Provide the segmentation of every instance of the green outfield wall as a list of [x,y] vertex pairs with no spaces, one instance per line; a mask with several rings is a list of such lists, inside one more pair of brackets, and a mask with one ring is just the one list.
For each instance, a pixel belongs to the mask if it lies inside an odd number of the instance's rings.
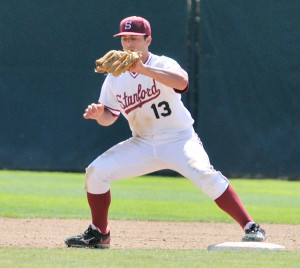
[[[126,120],[121,116],[113,127],[101,127],[92,121],[83,119],[82,115],[86,106],[92,102],[97,102],[104,75],[94,73],[94,61],[110,49],[121,49],[120,40],[111,36],[119,31],[119,21],[126,16],[137,15],[147,18],[151,23],[153,41],[150,48],[153,53],[173,57],[188,71],[190,78],[190,89],[182,98],[196,120],[195,127],[215,168],[228,176],[299,178],[300,140],[299,108],[300,82],[300,1],[231,1],[201,0],[129,1],[74,0],[70,1],[12,0],[1,0],[0,8],[0,169],[15,169],[81,171],[98,155],[116,143],[131,136]],[[163,174],[174,174],[165,170]]]

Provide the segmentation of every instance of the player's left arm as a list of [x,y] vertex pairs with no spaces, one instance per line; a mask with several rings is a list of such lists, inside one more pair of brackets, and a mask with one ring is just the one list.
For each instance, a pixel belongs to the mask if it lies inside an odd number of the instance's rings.
[[188,84],[188,75],[182,68],[178,71],[171,70],[153,67],[143,64],[141,60],[137,62],[135,66],[130,69],[131,72],[134,72],[142,74],[152,78],[157,81],[165,85],[178,90],[182,91],[186,89]]

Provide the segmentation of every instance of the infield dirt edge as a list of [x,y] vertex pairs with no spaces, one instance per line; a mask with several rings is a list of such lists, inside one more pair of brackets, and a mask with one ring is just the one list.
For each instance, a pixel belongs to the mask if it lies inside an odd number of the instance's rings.
[[[143,221],[110,220],[109,224],[111,231],[111,249],[169,249],[171,250],[196,249],[206,250],[210,245],[227,242],[240,242],[243,235],[243,231],[237,223],[213,223],[191,222],[165,222]],[[24,219],[0,218],[0,228],[1,234],[0,247],[7,247],[44,248],[66,248],[64,242],[65,238],[82,233],[86,230],[90,222],[89,220],[69,219]],[[281,245],[285,247],[287,251],[300,251],[300,225],[268,224],[261,224],[267,230],[267,243],[272,243]]]

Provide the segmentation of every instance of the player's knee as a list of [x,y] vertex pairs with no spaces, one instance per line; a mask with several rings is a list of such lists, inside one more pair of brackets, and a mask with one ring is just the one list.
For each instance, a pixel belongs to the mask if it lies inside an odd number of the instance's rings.
[[209,196],[212,200],[214,200],[224,193],[228,186],[229,182],[221,173],[217,172],[212,172],[214,173],[206,173],[201,175],[201,186],[200,186],[203,192]]
[[106,192],[110,189],[110,185],[109,181],[105,180],[105,176],[102,171],[102,170],[96,167],[95,165],[91,164],[86,168],[86,172],[85,187],[86,191],[92,194],[101,194]]

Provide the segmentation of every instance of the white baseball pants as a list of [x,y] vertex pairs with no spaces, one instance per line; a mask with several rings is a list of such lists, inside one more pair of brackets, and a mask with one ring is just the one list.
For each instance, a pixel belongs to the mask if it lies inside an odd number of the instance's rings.
[[170,169],[175,171],[192,181],[195,186],[199,188],[212,199],[215,200],[227,189],[229,182],[222,174],[214,169],[211,165],[207,154],[204,149],[200,140],[194,130],[190,130],[170,139],[169,135],[165,139],[163,136],[146,139],[138,137],[133,137],[114,146],[94,160],[86,169],[86,178],[85,187],[88,192],[94,194],[101,194],[107,192],[110,188],[110,182],[128,178],[140,176],[163,169]]

